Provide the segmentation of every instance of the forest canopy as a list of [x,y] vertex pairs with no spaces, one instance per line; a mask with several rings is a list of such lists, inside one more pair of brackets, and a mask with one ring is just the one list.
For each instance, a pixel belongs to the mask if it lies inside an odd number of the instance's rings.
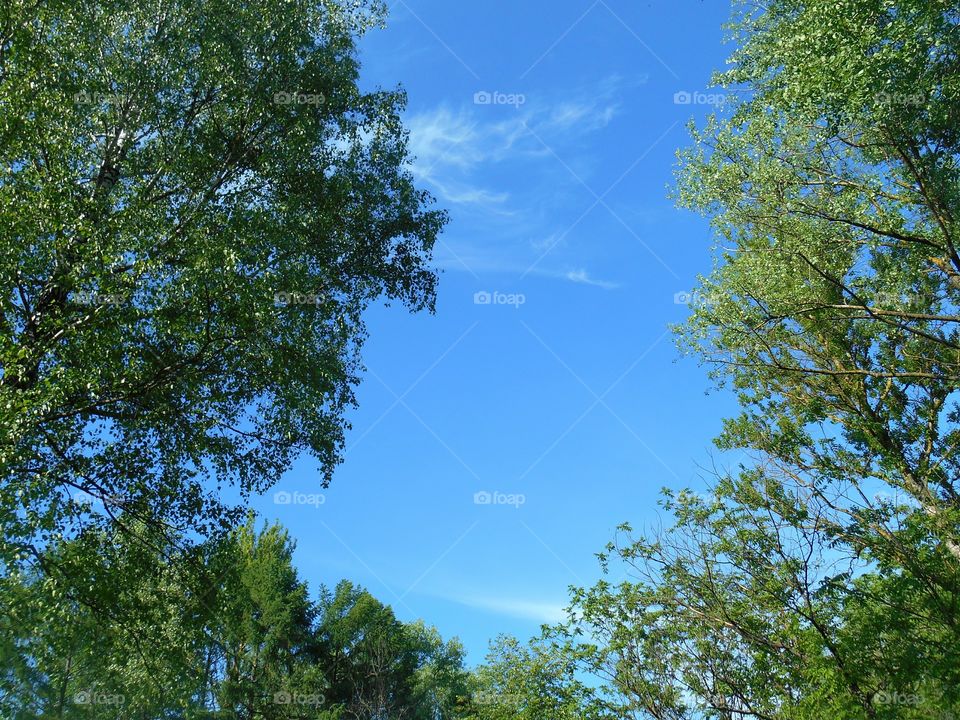
[[0,715],[14,720],[92,718],[391,720],[954,720],[960,716],[960,188],[960,10],[952,0],[777,0],[737,3],[728,31],[735,50],[713,84],[726,101],[705,123],[691,123],[691,145],[680,151],[674,200],[712,223],[713,267],[703,273],[691,316],[674,330],[681,351],[702,363],[739,405],[715,442],[724,460],[707,489],[664,489],[662,528],[638,531],[626,522],[600,556],[601,580],[571,589],[565,618],[527,641],[498,636],[484,662],[470,667],[462,644],[421,621],[401,621],[392,608],[349,579],[310,589],[294,565],[294,542],[283,527],[257,517],[243,501],[270,488],[300,455],[312,456],[325,483],[341,460],[366,334],[363,312],[376,299],[396,300],[414,311],[434,310],[437,276],[430,255],[447,218],[411,174],[402,89],[360,91],[357,41],[383,19],[380,4],[307,0],[34,3],[16,0],[0,11],[0,425]]

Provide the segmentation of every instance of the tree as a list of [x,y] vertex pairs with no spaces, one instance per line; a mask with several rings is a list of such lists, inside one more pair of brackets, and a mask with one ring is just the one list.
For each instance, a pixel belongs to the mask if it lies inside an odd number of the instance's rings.
[[958,418],[960,259],[956,247],[960,198],[960,80],[960,14],[954,3],[935,0],[775,0],[759,8],[743,2],[731,30],[739,46],[716,82],[730,93],[729,111],[694,132],[695,145],[681,154],[678,201],[710,216],[719,240],[715,268],[703,281],[691,318],[680,330],[681,346],[711,365],[713,377],[737,391],[743,414],[726,422],[718,447],[747,453],[749,465],[720,473],[716,487],[705,495],[667,493],[675,523],[666,531],[622,538],[607,550],[622,579],[575,593],[576,631],[596,640],[591,663],[622,699],[625,710],[658,719],[948,718],[958,710],[960,571]]
[[5,529],[0,566],[9,568],[86,526],[139,523],[167,533],[171,526],[205,534],[230,526],[243,512],[225,505],[214,489],[235,484],[243,494],[265,490],[302,451],[316,457],[325,484],[338,461],[365,331],[361,311],[378,296],[403,302],[413,310],[432,309],[436,277],[427,262],[445,217],[412,182],[400,113],[405,99],[399,90],[360,92],[354,47],[356,36],[380,21],[380,5],[330,0],[262,0],[237,4],[218,0],[84,3],[16,0],[0,10],[0,224],[0,519]]
[[745,11],[734,29],[742,44],[732,59],[733,68],[716,78],[723,87],[744,86],[744,97],[727,118],[712,120],[682,157],[679,202],[710,214],[722,245],[714,272],[703,281],[702,299],[681,336],[687,348],[714,364],[716,378],[733,383],[745,410],[741,418],[728,422],[720,446],[753,449],[788,471],[819,480],[870,479],[901,490],[921,505],[944,549],[960,560],[957,530],[958,431],[955,392],[960,381],[959,278],[956,219],[960,210],[960,79],[960,13],[948,1],[784,0],[755,15]]
[[[375,720],[455,720],[471,690],[462,646],[456,639],[445,642],[436,630],[420,622],[402,623],[380,601],[345,580],[315,602],[293,566],[293,544],[281,526],[266,525],[259,529],[252,515],[245,524],[221,538],[184,550],[177,541],[164,548],[151,547],[132,532],[92,530],[48,549],[44,560],[64,566],[61,572],[42,570],[4,577],[0,585],[0,603],[6,611],[0,619],[0,715],[17,720],[47,718],[102,720],[131,717],[209,720],[228,718],[267,720]],[[194,573],[182,573],[181,564],[199,565]]]
[[208,585],[184,582],[197,579],[198,573],[185,574],[180,567],[202,561],[197,549],[181,550],[172,543],[165,547],[152,546],[136,526],[122,532],[113,527],[113,536],[94,528],[69,541],[53,545],[41,556],[45,567],[33,567],[0,578],[0,605],[5,609],[0,622],[0,715],[18,720],[137,717],[182,717],[199,699],[208,614]]
[[[956,637],[956,598],[928,584],[927,578],[877,558],[861,556],[835,532],[831,508],[812,495],[785,492],[783,485],[755,472],[723,479],[711,495],[668,494],[665,504],[676,520],[668,530],[635,538],[628,527],[602,558],[605,564],[615,559],[620,582],[603,581],[575,593],[576,632],[594,641],[586,650],[587,666],[608,684],[624,711],[659,720],[719,719],[814,720],[825,717],[888,719],[946,718],[960,708],[960,696],[956,691],[960,659]],[[937,557],[907,522],[899,541],[920,540],[913,546],[920,562],[936,573]]]
[[547,628],[543,634],[524,645],[510,636],[499,636],[491,645],[486,661],[474,673],[474,687],[466,716],[467,720],[538,720],[545,717],[554,720],[612,720],[617,717],[596,688],[584,682],[583,651],[562,628]]
[[420,658],[419,666],[410,681],[415,706],[410,717],[414,720],[457,720],[462,717],[460,710],[471,694],[470,673],[464,668],[466,651],[457,637],[444,642],[437,629],[420,620],[405,624],[412,645],[416,648]]
[[320,603],[321,620],[316,634],[329,686],[327,698],[330,704],[342,708],[343,720],[437,720],[452,719],[461,697],[467,693],[466,674],[463,668],[463,648],[456,639],[444,644],[437,631],[420,623],[406,624],[395,619],[393,611],[364,590],[344,580],[332,592],[324,591]]
[[246,524],[235,531],[213,553],[209,567],[220,579],[213,594],[215,598],[207,630],[210,641],[205,645],[203,697],[212,699],[213,709],[240,720],[337,717],[333,714],[325,714],[327,685],[314,637],[317,607],[310,599],[306,584],[299,580],[293,564],[293,543],[281,527],[271,524],[258,533],[252,514]]

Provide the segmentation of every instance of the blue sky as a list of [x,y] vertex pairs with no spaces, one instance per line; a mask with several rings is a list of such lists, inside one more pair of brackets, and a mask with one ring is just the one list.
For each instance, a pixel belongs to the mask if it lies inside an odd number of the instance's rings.
[[447,0],[402,0],[392,5],[388,27],[363,39],[361,58],[365,88],[405,86],[415,175],[453,218],[435,253],[441,277],[436,315],[410,315],[401,307],[371,309],[365,359],[368,370],[359,392],[346,461],[327,491],[306,459],[282,479],[274,491],[255,503],[264,516],[283,522],[298,541],[297,566],[313,587],[347,578],[364,585],[405,619],[421,618],[465,642],[471,663],[482,660],[488,640],[502,631],[526,638],[560,615],[570,584],[590,584],[600,576],[596,556],[623,520],[639,528],[657,523],[660,488],[702,487],[714,458],[710,440],[736,408],[730,395],[710,392],[704,369],[680,357],[666,328],[689,312],[674,300],[710,268],[710,232],[705,220],[676,209],[667,196],[678,147],[689,143],[685,124],[710,112],[706,92],[711,71],[722,68],[730,47],[722,44],[722,25],[730,16],[728,3],[691,0],[451,3]]

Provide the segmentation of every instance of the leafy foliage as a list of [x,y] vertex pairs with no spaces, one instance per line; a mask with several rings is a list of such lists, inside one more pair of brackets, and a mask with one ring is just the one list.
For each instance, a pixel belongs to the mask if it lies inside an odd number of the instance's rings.
[[242,520],[242,510],[229,508],[214,490],[234,484],[243,494],[265,490],[304,451],[316,457],[325,483],[337,464],[365,331],[360,313],[377,296],[402,301],[413,309],[432,309],[436,277],[426,263],[445,218],[412,183],[401,121],[402,91],[360,92],[354,38],[379,21],[380,6],[319,0],[260,0],[249,3],[111,0],[105,3],[35,2],[8,2],[0,12],[0,261],[0,514],[5,530],[0,563],[14,565],[56,539],[124,516],[163,530],[164,524],[209,534]]
[[541,637],[535,638],[525,646],[512,637],[502,636],[493,641],[485,664],[478,668],[474,677],[474,690],[465,720],[498,720],[551,718],[557,720],[611,720],[618,716],[610,713],[603,699],[582,675],[581,652],[561,628],[547,629]]
[[[0,714],[19,720],[45,717],[82,718],[146,717],[349,720],[383,718],[430,720],[459,717],[455,712],[469,692],[462,647],[456,639],[445,643],[433,627],[397,621],[390,609],[346,580],[314,602],[292,565],[293,544],[281,528],[269,525],[258,532],[253,519],[216,543],[195,549],[199,557],[168,557],[168,552],[150,551],[125,532],[113,538],[91,534],[57,547],[56,562],[76,564],[67,575],[75,578],[83,571],[88,582],[81,593],[44,572],[5,580],[0,600],[10,612],[0,630]],[[187,574],[177,569],[191,561],[197,570]],[[204,576],[204,580],[191,586],[186,581]]]
[[[167,0],[151,11],[115,0],[97,8],[47,3],[23,23],[27,6],[16,2],[0,15],[0,102],[15,110],[0,120],[0,217],[9,231],[0,249],[4,301],[0,330],[0,518],[10,529],[0,553],[0,712],[14,719],[88,717],[392,719],[951,720],[960,714],[960,326],[960,12],[950,0],[771,0],[761,7],[743,1],[730,29],[738,47],[717,83],[739,99],[693,134],[695,145],[682,153],[677,201],[711,217],[718,240],[715,265],[679,341],[737,393],[743,412],[727,421],[717,446],[743,452],[751,462],[721,473],[710,492],[664,491],[673,526],[637,536],[627,524],[600,557],[607,576],[592,587],[574,589],[567,622],[526,643],[499,637],[482,667],[466,672],[462,646],[420,623],[404,623],[366,591],[344,581],[314,601],[294,570],[292,542],[280,528],[245,525],[192,547],[174,529],[198,518],[204,531],[236,518],[206,491],[205,477],[262,490],[302,448],[314,452],[327,476],[337,459],[363,329],[359,312],[378,295],[430,308],[435,280],[425,263],[443,220],[407,176],[398,92],[359,93],[352,38],[376,19],[364,7],[266,0],[236,8],[208,0],[189,6]],[[87,503],[63,497],[72,489],[89,493]]]
[[955,3],[933,0],[775,0],[762,8],[743,3],[731,30],[739,46],[717,83],[739,97],[730,112],[693,131],[696,145],[682,153],[678,202],[710,215],[718,237],[717,262],[698,295],[703,299],[680,332],[681,346],[711,365],[714,377],[737,391],[743,412],[727,422],[717,445],[752,457],[750,466],[723,473],[707,495],[667,492],[664,505],[675,515],[673,528],[636,538],[627,527],[601,558],[616,562],[617,583],[605,580],[574,595],[575,631],[593,639],[591,666],[607,680],[626,714],[662,719],[951,718],[958,709],[960,574],[958,415],[960,271],[957,238],[960,203],[960,72],[960,20]]

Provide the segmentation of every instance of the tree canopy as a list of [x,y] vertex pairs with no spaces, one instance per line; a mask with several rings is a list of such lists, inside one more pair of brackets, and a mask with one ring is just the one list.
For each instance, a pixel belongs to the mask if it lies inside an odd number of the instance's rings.
[[54,539],[106,521],[170,525],[206,533],[232,525],[243,514],[222,501],[218,489],[234,486],[244,495],[267,489],[301,452],[318,460],[318,482],[327,482],[339,460],[348,409],[361,368],[358,352],[365,334],[361,312],[376,297],[399,301],[416,310],[433,308],[436,277],[429,264],[433,242],[446,219],[409,175],[401,90],[360,91],[354,41],[382,14],[378,4],[289,0],[179,2],[32,3],[25,0],[5,4],[0,15],[0,221],[5,228],[0,249],[0,514],[5,530],[0,563],[18,563]]
[[409,622],[349,580],[311,592],[294,567],[294,544],[286,532],[220,500],[218,486],[261,492],[304,450],[314,454],[326,482],[338,460],[365,333],[361,311],[377,297],[431,310],[435,283],[429,252],[446,218],[409,177],[400,90],[360,92],[354,40],[379,19],[375,4],[273,0],[79,4],[14,1],[0,14],[0,194],[2,307],[0,333],[0,714],[12,718],[242,718],[246,720],[614,720],[953,720],[960,715],[960,165],[960,9],[951,0],[775,0],[739,3],[729,30],[737,48],[715,82],[729,98],[680,154],[676,200],[712,219],[715,261],[677,338],[741,404],[716,442],[728,461],[707,491],[664,490],[665,528],[637,533],[626,523],[599,558],[605,576],[593,586],[572,589],[567,619],[528,641],[498,637],[484,663],[467,669],[463,645],[422,622]]
[[[378,718],[437,720],[451,718],[470,692],[463,648],[457,640],[444,641],[434,629],[420,622],[404,623],[368,592],[344,580],[331,590],[320,588],[315,599],[293,566],[293,542],[279,525],[260,527],[252,518],[222,539],[189,549],[201,557],[177,557],[184,551],[177,542],[150,552],[135,534],[115,530],[115,538],[99,531],[58,546],[52,555],[76,567],[64,575],[27,574],[6,578],[0,589],[0,602],[6,610],[0,630],[0,713],[9,718],[109,718],[126,717],[363,720]],[[208,573],[202,581],[176,570],[176,563],[201,562]],[[84,583],[75,582],[82,570]]]
[[702,279],[701,300],[679,333],[681,347],[711,366],[714,379],[736,391],[743,413],[727,421],[717,446],[736,453],[708,494],[668,491],[664,503],[675,523],[663,531],[633,534],[628,525],[603,557],[615,578],[573,594],[577,632],[591,639],[592,665],[626,714],[661,719],[949,718],[958,710],[960,549],[958,493],[958,274],[960,13],[953,2],[898,0],[776,0],[761,7],[743,3],[731,30],[738,47],[716,83],[733,98],[726,111],[693,131],[694,145],[681,153],[677,201],[710,216],[717,238],[714,269]]

